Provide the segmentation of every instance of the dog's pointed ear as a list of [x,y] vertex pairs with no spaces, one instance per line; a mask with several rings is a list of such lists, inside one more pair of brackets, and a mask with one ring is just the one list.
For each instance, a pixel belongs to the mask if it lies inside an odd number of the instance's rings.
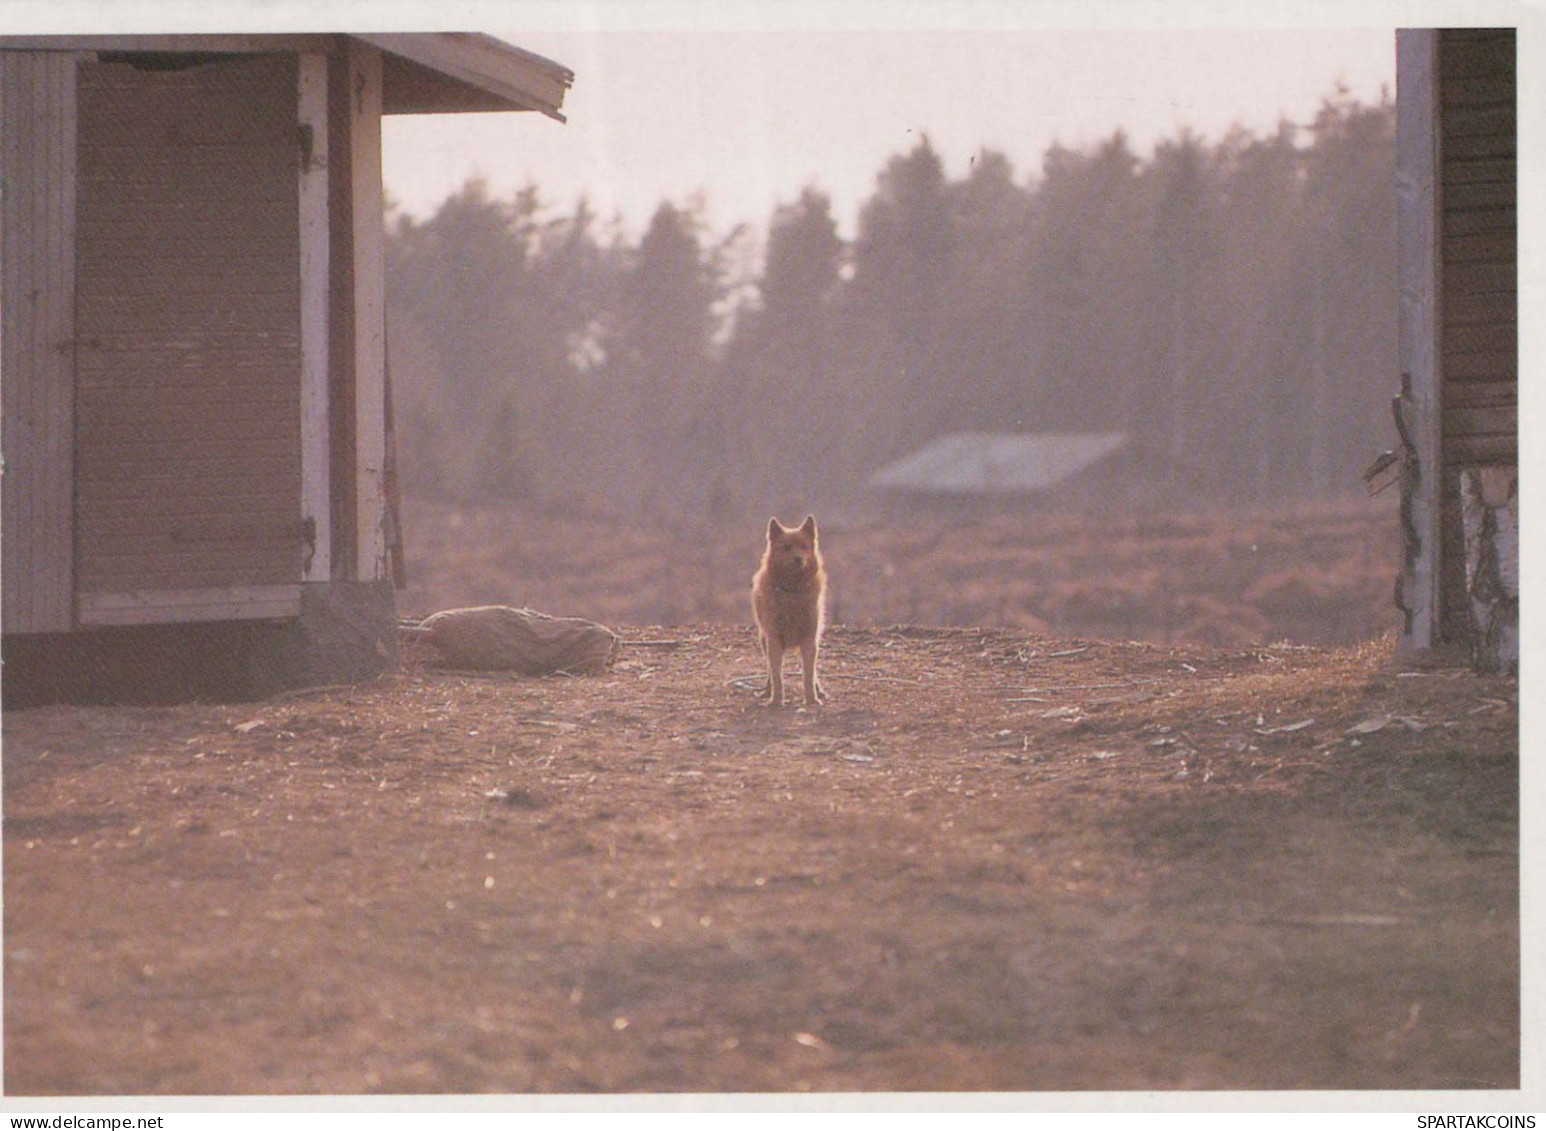
[[806,534],[813,538],[816,536],[817,531],[816,522],[813,515],[808,515],[804,521],[800,529]]
[[770,540],[776,537],[782,529],[781,523],[775,516],[769,519],[768,536]]

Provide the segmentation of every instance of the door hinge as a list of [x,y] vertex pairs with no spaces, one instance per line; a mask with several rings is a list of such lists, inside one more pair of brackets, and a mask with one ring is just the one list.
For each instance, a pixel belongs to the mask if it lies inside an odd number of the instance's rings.
[[309,576],[311,571],[316,551],[318,526],[315,516],[306,516],[299,524],[299,536],[304,548],[302,571],[303,576]]
[[314,143],[315,143],[313,126],[309,124],[302,123],[297,125],[298,141],[300,153],[300,167],[302,174],[313,170]]

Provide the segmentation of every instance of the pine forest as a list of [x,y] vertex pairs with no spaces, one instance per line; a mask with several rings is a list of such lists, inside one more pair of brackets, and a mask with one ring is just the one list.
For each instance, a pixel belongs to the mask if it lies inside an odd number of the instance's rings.
[[1017,170],[1003,154],[981,150],[957,180],[925,137],[880,168],[851,239],[843,239],[828,196],[814,184],[758,225],[710,232],[693,206],[663,201],[637,240],[581,202],[564,215],[533,185],[504,200],[472,180],[428,218],[388,217],[389,354],[402,487],[417,498],[508,503],[589,515],[647,514],[714,523],[813,509],[856,514],[871,500],[866,481],[877,469],[938,437],[956,432],[1125,433],[1132,453],[1128,485],[1108,502],[1188,509],[1263,507],[1360,493],[1360,470],[1392,440],[1388,403],[1397,386],[1394,105],[1368,106],[1337,93],[1307,128],[1284,123],[1269,137],[1237,128],[1215,145],[1185,132],[1138,156],[1121,132],[1088,149],[1051,148],[1036,171]]

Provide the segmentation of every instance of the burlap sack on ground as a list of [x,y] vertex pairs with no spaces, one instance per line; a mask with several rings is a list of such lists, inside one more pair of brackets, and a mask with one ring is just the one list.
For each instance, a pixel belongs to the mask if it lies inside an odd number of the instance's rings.
[[441,611],[425,619],[419,626],[450,667],[477,670],[506,670],[531,676],[557,673],[592,674],[605,670],[613,660],[619,637],[602,625],[582,618],[557,618],[525,608],[486,606]]

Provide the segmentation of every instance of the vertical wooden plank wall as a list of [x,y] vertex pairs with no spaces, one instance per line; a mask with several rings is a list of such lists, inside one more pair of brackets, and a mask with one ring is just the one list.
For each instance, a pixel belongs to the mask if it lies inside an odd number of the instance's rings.
[[1517,463],[1517,176],[1515,36],[1511,28],[1446,29],[1440,33],[1442,159],[1443,365],[1445,384],[1444,436],[1447,462],[1453,465]]
[[76,79],[78,56],[71,53],[0,52],[0,165],[4,178],[0,220],[0,372],[3,376],[0,410],[3,421],[3,622],[6,633],[62,632],[74,628],[73,496],[75,287]]
[[296,58],[269,54],[166,71],[144,71],[119,63],[86,64],[80,71],[76,397],[77,596],[81,623],[124,623],[294,615],[306,539],[302,520],[300,283]]

